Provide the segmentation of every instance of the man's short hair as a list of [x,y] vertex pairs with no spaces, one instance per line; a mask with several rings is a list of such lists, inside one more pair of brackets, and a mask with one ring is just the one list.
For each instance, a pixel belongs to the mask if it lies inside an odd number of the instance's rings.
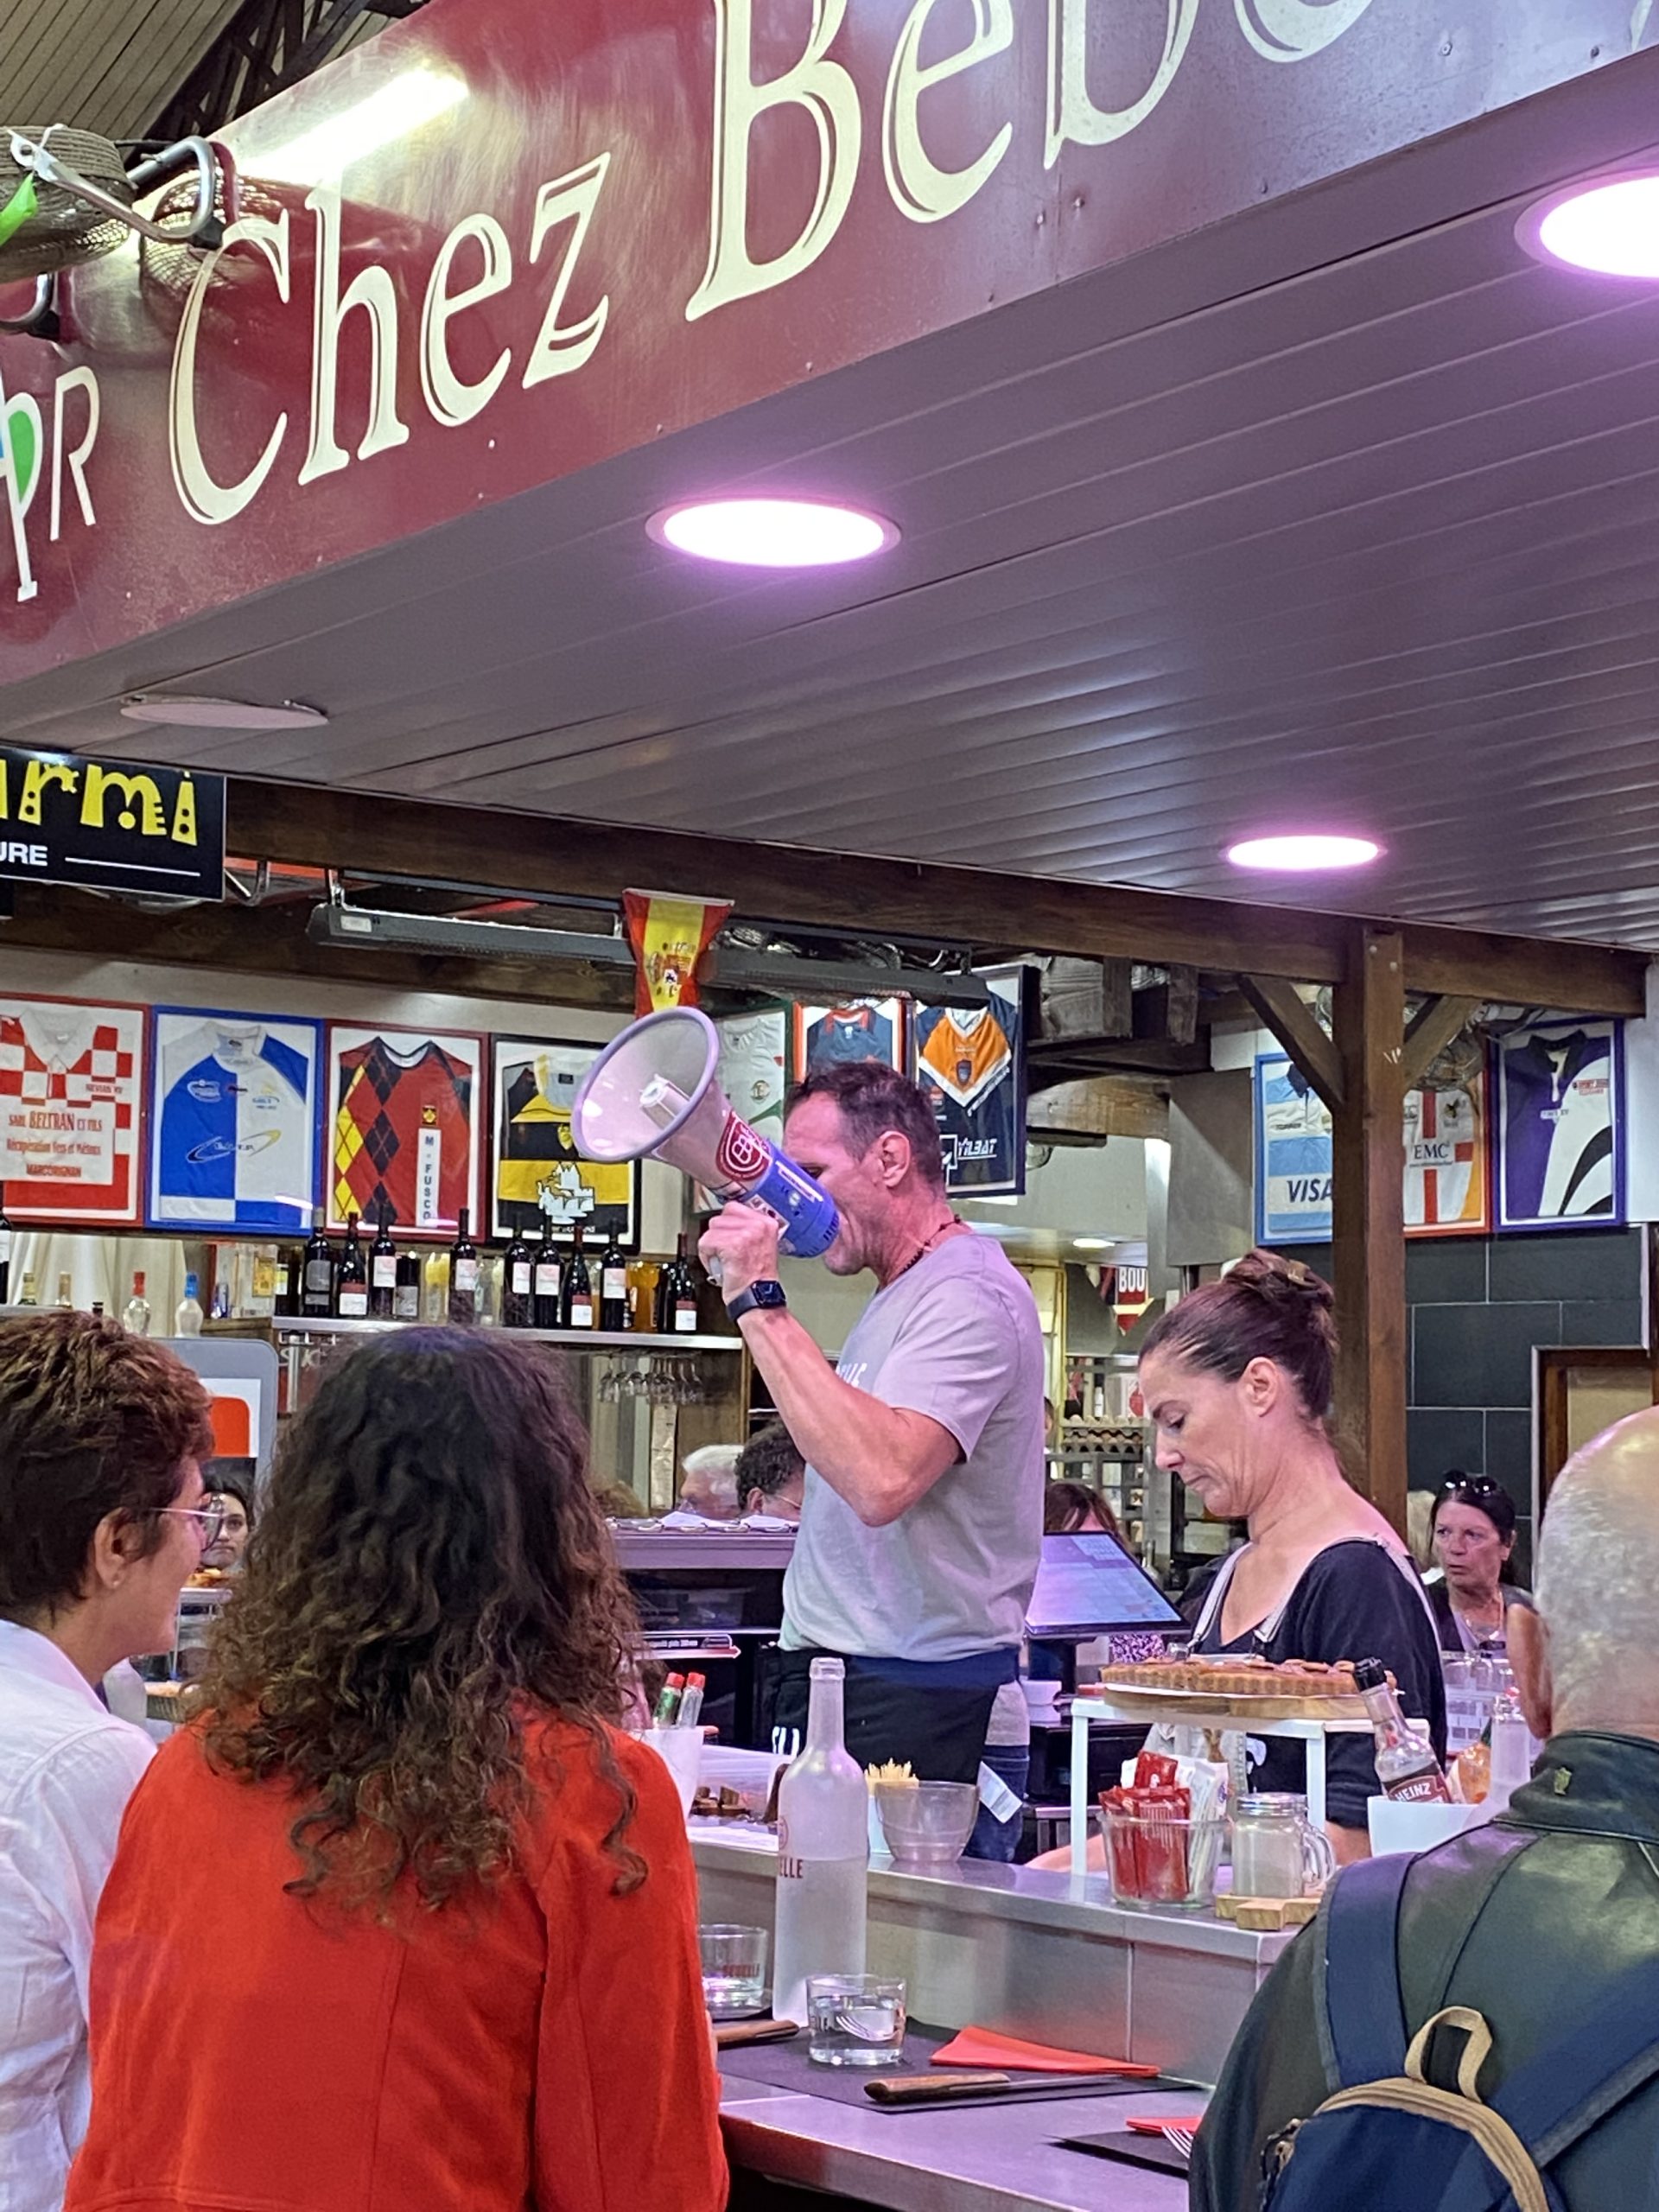
[[735,1465],[739,1501],[746,1501],[751,1490],[758,1490],[766,1498],[772,1497],[804,1472],[804,1459],[782,1421],[772,1421],[756,1432],[744,1446]]
[[828,1064],[812,1068],[787,1099],[786,1114],[813,1097],[827,1097],[837,1106],[850,1149],[861,1160],[884,1133],[893,1129],[907,1138],[916,1173],[931,1186],[943,1190],[944,1179],[938,1122],[932,1104],[921,1086],[880,1060]]
[[177,1496],[184,1461],[207,1459],[213,1450],[209,1398],[196,1376],[162,1345],[125,1332],[112,1321],[77,1313],[54,1313],[0,1324],[0,1616],[27,1624],[54,1617],[82,1595],[94,1534],[106,1516],[118,1512],[143,1528],[143,1554],[159,1546],[166,1526],[158,1515]]
[[1539,1536],[1536,1583],[1538,1608],[1547,1626],[1558,1726],[1613,1726],[1612,1714],[1651,1716],[1659,1706],[1659,1408],[1627,1416],[1580,1449],[1554,1483]]

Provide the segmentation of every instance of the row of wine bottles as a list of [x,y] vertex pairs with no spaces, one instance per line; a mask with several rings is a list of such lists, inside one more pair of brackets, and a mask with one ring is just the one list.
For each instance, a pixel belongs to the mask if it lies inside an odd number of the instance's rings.
[[[664,1333],[694,1333],[698,1326],[698,1276],[688,1256],[688,1237],[680,1236],[677,1255],[659,1269],[650,1313],[642,1319],[632,1293],[627,1259],[613,1238],[596,1262],[589,1262],[582,1224],[575,1224],[569,1254],[554,1243],[550,1224],[534,1245],[517,1235],[502,1251],[499,1320],[508,1328],[619,1332],[646,1327]],[[350,1215],[344,1239],[337,1247],[327,1236],[323,1210],[316,1209],[308,1243],[288,1253],[275,1304],[279,1316],[417,1321],[422,1318],[425,1254],[395,1245],[391,1211],[382,1210],[372,1242],[365,1246],[357,1215]],[[480,1262],[467,1209],[461,1209],[448,1256],[445,1311],[449,1322],[466,1326],[480,1319]]]

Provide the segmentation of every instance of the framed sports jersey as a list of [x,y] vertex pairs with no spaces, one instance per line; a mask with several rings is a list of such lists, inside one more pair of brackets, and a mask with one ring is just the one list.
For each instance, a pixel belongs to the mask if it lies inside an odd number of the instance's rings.
[[1329,1241],[1332,1233],[1333,1144],[1332,1115],[1300,1071],[1283,1053],[1264,1053],[1256,1057],[1254,1071],[1255,1198],[1255,1242],[1278,1245]]
[[745,1121],[776,1142],[781,1142],[785,1102],[788,1086],[789,1008],[779,1005],[719,1019],[715,1022],[719,1039],[718,1078],[730,1103]]
[[334,1024],[328,1030],[325,1178],[329,1226],[343,1229],[350,1213],[373,1225],[385,1206],[402,1232],[413,1237],[454,1238],[463,1207],[476,1227],[482,1225],[481,1191],[484,1155],[486,1040],[481,1036]]
[[49,1221],[72,1224],[137,1225],[143,1217],[143,1132],[145,1009],[137,1006],[14,995],[0,999],[0,1174],[9,1217],[17,1222]]
[[792,1077],[801,1082],[811,1069],[819,1065],[877,1060],[901,1071],[906,1068],[906,1000],[895,997],[860,999],[833,1006],[796,1003],[793,1011]]
[[1551,1021],[1504,1035],[1497,1043],[1494,1081],[1497,1108],[1497,1229],[1501,1230],[1591,1229],[1622,1225],[1625,1217],[1623,1104],[1624,1071],[1623,1025],[1615,1019]]
[[579,1221],[589,1249],[614,1241],[625,1250],[639,1250],[640,1164],[592,1162],[578,1155],[571,1138],[571,1111],[578,1084],[598,1053],[596,1046],[497,1037],[492,1039],[493,1109],[491,1185],[492,1234],[500,1239],[517,1233],[538,1235],[544,1222],[559,1242],[569,1242]]
[[1491,1213],[1487,1080],[1484,1068],[1472,1070],[1460,1084],[1410,1090],[1405,1098],[1405,1234],[1412,1238],[1488,1233]]
[[971,1008],[916,1006],[912,1015],[912,1075],[931,1098],[938,1121],[947,1193],[986,1196],[1023,1194],[1026,1185],[1025,992],[1033,971],[1018,965],[982,973],[991,991],[988,1005]]
[[317,1198],[322,1024],[309,1020],[159,1007],[152,1014],[148,1219],[152,1227],[284,1233],[305,1229]]

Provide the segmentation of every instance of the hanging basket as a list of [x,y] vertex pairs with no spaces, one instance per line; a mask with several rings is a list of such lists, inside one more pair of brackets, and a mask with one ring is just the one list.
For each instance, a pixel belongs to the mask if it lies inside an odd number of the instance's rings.
[[19,158],[13,147],[45,147],[54,171],[59,164],[127,207],[135,197],[120,151],[112,143],[97,135],[56,125],[43,132],[0,125],[0,283],[34,280],[99,257],[118,247],[129,234],[128,225],[40,173],[32,162]]

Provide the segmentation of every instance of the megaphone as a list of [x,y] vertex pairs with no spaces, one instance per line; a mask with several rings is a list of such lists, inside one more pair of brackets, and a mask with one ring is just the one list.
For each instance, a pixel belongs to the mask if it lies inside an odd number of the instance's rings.
[[657,1156],[707,1186],[723,1201],[741,1200],[772,1212],[781,1224],[781,1249],[797,1257],[815,1257],[827,1250],[839,1231],[839,1216],[829,1192],[734,1112],[715,1077],[720,1039],[711,1020],[697,1008],[678,1007],[653,1012],[631,1024],[599,1055],[578,1087],[572,1109],[572,1132],[579,1154],[594,1161],[613,1163]]

